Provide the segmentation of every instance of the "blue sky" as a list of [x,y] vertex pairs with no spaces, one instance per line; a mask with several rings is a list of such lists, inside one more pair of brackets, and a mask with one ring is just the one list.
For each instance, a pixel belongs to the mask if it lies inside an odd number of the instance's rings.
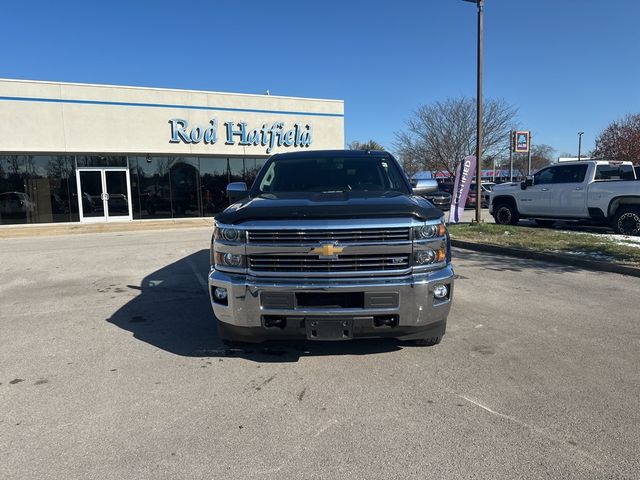
[[[333,1],[207,1],[115,0],[99,2],[63,1],[4,2],[0,38],[0,77],[257,93],[270,89],[271,94],[345,99],[346,141],[374,139],[391,149],[395,134],[418,105],[450,97],[475,95],[475,63],[476,5],[459,0]],[[532,130],[535,143],[547,143],[561,152],[577,153],[577,131],[584,130],[583,149],[590,149],[598,132],[614,119],[640,110],[640,3],[635,0],[540,0],[534,1],[486,0],[485,35],[485,97],[500,97],[518,107],[518,128]]]

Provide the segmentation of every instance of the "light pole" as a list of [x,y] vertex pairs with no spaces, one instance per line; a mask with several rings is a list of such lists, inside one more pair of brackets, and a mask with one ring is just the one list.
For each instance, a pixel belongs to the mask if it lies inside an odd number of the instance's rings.
[[583,131],[579,132],[578,133],[579,140],[578,147],[578,161],[582,160],[581,159],[581,138],[584,133]]
[[482,77],[483,67],[483,14],[484,0],[463,0],[468,2],[477,4],[478,9],[477,20],[477,93],[476,97],[477,101],[477,133],[476,156],[476,215],[475,222],[481,223],[481,195],[482,191],[481,186],[481,158],[483,135],[483,125],[482,121],[483,117]]

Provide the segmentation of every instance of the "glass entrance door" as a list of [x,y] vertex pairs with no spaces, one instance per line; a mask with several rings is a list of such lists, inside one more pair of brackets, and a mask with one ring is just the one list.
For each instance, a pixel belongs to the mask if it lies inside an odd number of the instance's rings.
[[131,220],[132,216],[129,171],[125,168],[78,168],[76,177],[79,196],[79,203],[80,221],[85,222],[95,222],[126,221]]

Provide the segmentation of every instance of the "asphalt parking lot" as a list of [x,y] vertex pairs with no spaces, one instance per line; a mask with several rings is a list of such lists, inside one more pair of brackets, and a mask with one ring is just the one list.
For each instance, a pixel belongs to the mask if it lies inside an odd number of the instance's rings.
[[32,238],[0,239],[0,479],[215,479],[237,478],[318,479],[463,478],[638,479],[640,470],[640,279],[538,262],[455,250],[456,296],[444,342],[429,349],[380,340],[330,344],[277,344],[227,351],[217,339],[206,291],[210,232],[206,227],[170,231],[111,233]]

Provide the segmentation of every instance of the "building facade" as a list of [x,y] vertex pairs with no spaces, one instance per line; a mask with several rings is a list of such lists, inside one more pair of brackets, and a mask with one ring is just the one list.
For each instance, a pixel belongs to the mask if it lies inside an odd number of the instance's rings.
[[344,101],[259,95],[14,80],[0,80],[0,225],[32,223],[126,221],[144,219],[212,216],[227,206],[226,185],[234,181],[251,182],[268,157],[276,153],[299,150],[344,148]]

